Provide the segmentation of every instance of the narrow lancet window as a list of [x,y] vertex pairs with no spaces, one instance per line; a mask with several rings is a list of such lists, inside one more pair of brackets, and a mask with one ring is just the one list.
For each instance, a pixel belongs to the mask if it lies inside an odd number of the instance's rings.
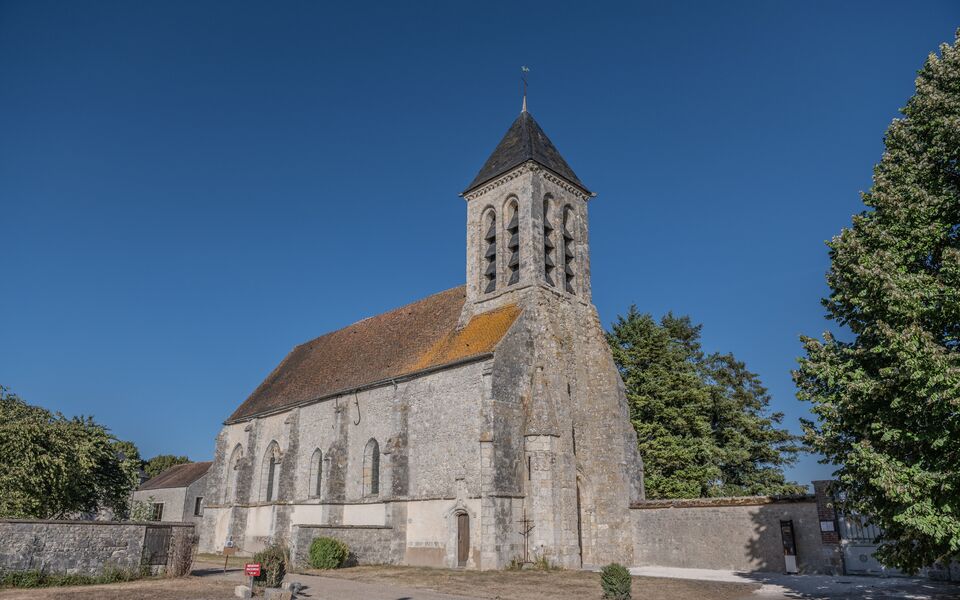
[[507,214],[509,218],[506,228],[506,232],[508,240],[507,245],[507,251],[508,259],[507,263],[508,275],[508,285],[512,285],[518,283],[520,278],[519,223],[519,214],[517,202],[513,201],[508,205]]
[[279,477],[278,468],[281,458],[280,449],[276,442],[272,442],[268,447],[264,460],[263,468],[261,480],[264,487],[263,494],[264,501],[270,502],[277,499],[279,490]]
[[228,503],[238,501],[237,492],[237,483],[240,470],[242,466],[243,454],[242,446],[238,444],[234,449],[227,464],[226,484],[224,494],[224,501]]
[[482,280],[481,287],[484,293],[489,293],[495,291],[496,287],[497,269],[496,252],[497,254],[497,231],[496,216],[493,210],[489,210],[484,218],[483,239],[483,246],[485,249],[482,262]]
[[311,459],[311,465],[309,485],[309,497],[318,498],[321,496],[322,482],[322,453],[320,449],[316,449]]
[[556,267],[555,254],[555,245],[553,241],[553,235],[554,229],[549,217],[550,213],[550,198],[548,197],[543,200],[543,234],[544,276],[545,280],[548,285],[555,286],[554,277],[554,272]]
[[562,227],[562,233],[564,252],[564,287],[567,292],[573,294],[575,293],[575,239],[574,234],[576,227],[573,209],[568,206],[564,209]]
[[370,439],[367,444],[364,452],[363,471],[363,496],[377,496],[379,493],[379,481],[380,475],[379,471],[380,457],[379,446],[376,439]]

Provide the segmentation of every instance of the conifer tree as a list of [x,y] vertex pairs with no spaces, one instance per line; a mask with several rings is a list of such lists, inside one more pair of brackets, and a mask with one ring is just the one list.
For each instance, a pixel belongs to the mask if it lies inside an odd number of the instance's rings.
[[647,498],[690,498],[741,495],[792,494],[803,492],[803,487],[785,480],[782,468],[793,462],[799,449],[795,435],[777,427],[783,418],[781,413],[768,414],[769,395],[757,376],[731,354],[704,355],[700,342],[701,325],[694,325],[689,317],[667,314],[659,322],[631,307],[626,316],[620,316],[608,335],[608,341],[626,387],[631,421],[638,435],[639,450],[644,462],[644,480]]
[[794,375],[800,399],[810,401],[817,420],[804,424],[810,443],[836,466],[842,509],[863,515],[883,530],[878,559],[908,572],[960,554],[960,46],[960,36],[953,46],[941,44],[941,55],[931,54],[917,76],[915,94],[885,134],[885,152],[874,170],[872,187],[862,198],[867,210],[853,217],[852,225],[828,242],[832,264],[827,276],[831,294],[823,302],[829,315],[844,331],[824,334],[822,340],[802,338],[806,353]]

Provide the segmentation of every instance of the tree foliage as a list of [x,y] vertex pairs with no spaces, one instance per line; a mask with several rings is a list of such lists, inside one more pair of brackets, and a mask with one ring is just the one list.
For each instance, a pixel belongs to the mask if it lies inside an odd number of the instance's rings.
[[915,94],[885,134],[885,151],[874,171],[872,189],[862,197],[867,210],[853,217],[852,225],[828,242],[832,264],[827,279],[831,293],[823,302],[831,319],[847,330],[842,340],[828,332],[821,340],[802,338],[806,354],[794,376],[800,399],[812,401],[816,421],[804,424],[809,440],[837,469],[838,484],[846,509],[866,516],[885,531],[878,557],[886,564],[910,571],[960,553],[960,46],[960,36],[953,46],[942,44],[940,57],[931,53],[917,77]]
[[0,470],[0,516],[27,518],[62,518],[72,514],[109,509],[119,518],[126,518],[130,494],[137,485],[140,459],[134,444],[119,441],[89,417],[68,418],[39,407],[29,405],[0,385],[0,456],[4,457],[4,468]]
[[781,428],[782,413],[768,413],[770,396],[757,376],[731,354],[704,354],[700,342],[701,325],[694,325],[689,318],[667,314],[659,322],[631,307],[626,316],[619,317],[608,334],[608,341],[625,384],[632,423],[638,435],[639,450],[644,461],[644,478],[647,498],[688,498],[738,495],[787,494],[801,493],[805,488],[785,480],[782,469],[793,462],[801,449],[796,436]]
[[185,456],[165,455],[157,455],[145,462],[144,466],[144,470],[148,477],[152,478],[158,475],[170,467],[191,462],[189,458]]

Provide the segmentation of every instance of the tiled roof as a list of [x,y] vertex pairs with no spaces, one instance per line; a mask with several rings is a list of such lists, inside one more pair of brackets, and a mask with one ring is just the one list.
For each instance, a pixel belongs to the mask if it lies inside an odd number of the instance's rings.
[[507,172],[529,160],[533,160],[587,192],[588,191],[529,112],[524,110],[511,125],[507,132],[464,193],[465,194],[477,187]]
[[212,463],[210,462],[196,462],[176,465],[165,470],[156,476],[143,483],[138,489],[143,490],[161,489],[186,487],[195,482],[207,472]]
[[461,286],[430,296],[412,304],[358,322],[295,347],[226,422],[233,422],[341,393],[372,384],[481,356],[492,351],[521,311],[512,305],[474,316],[463,328],[456,328],[465,300],[465,287]]

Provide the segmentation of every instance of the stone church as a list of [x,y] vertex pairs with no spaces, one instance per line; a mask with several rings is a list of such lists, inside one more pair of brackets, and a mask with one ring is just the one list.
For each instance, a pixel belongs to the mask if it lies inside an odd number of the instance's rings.
[[569,569],[615,561],[633,565],[634,543],[629,505],[643,499],[642,466],[622,384],[591,297],[588,203],[592,196],[525,107],[466,190],[466,284],[297,345],[225,422],[216,442],[201,530],[201,551],[218,551],[227,544],[249,554],[282,537],[300,561],[313,538],[323,535],[346,540],[359,562],[497,569],[516,561],[542,558]]

